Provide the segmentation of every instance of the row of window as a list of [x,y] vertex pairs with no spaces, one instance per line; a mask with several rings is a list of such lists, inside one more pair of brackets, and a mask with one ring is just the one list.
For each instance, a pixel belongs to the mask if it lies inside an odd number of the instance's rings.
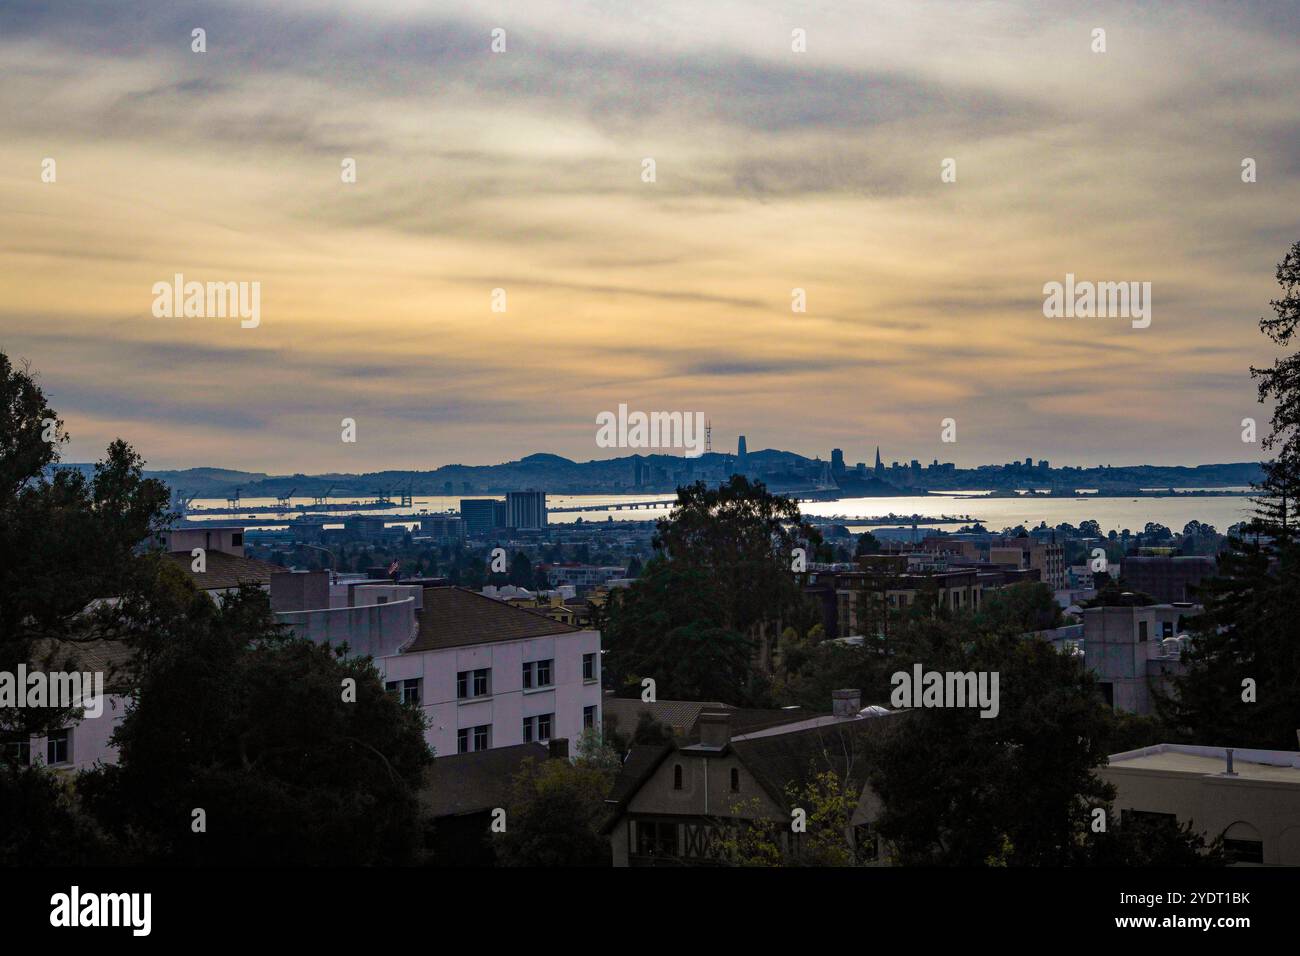
[[[457,733],[457,752],[462,754],[491,748],[492,725],[481,725],[470,728],[460,728]],[[554,713],[549,713],[522,718],[522,741],[525,743],[550,741],[554,728],[555,718]],[[597,708],[594,704],[583,708],[583,725],[586,730],[596,728]]]
[[[52,766],[71,762],[71,729],[65,729],[47,737],[46,746],[46,764]],[[4,741],[3,746],[6,757],[25,767],[31,765],[31,738]]]
[[[492,692],[491,668],[483,668],[457,673],[457,697],[460,701],[490,696]],[[522,663],[522,686],[525,690],[545,688],[554,686],[554,658]],[[396,681],[388,681],[385,689],[398,695],[403,702],[419,706],[422,702],[422,681],[418,677]],[[593,681],[597,679],[596,653],[583,654],[582,672],[584,681]]]

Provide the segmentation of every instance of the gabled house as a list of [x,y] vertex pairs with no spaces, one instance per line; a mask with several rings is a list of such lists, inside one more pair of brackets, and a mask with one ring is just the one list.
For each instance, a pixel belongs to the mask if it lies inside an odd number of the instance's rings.
[[719,844],[736,828],[758,820],[774,823],[784,850],[798,854],[799,836],[792,831],[792,789],[799,791],[820,772],[831,770],[858,798],[845,836],[860,862],[879,862],[882,848],[871,827],[881,804],[865,783],[867,745],[873,735],[886,733],[899,716],[880,707],[859,708],[858,691],[835,691],[835,712],[770,725],[733,736],[734,711],[703,712],[698,719],[698,738],[667,745],[634,745],[607,800],[611,812],[603,831],[610,836],[614,866],[717,864],[723,851]]

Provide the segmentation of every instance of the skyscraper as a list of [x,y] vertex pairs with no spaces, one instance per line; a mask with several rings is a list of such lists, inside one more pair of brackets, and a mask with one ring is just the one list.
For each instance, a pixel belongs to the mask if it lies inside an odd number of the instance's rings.
[[506,499],[507,525],[511,529],[534,530],[546,527],[547,523],[545,492],[531,491],[509,492]]
[[745,435],[740,435],[738,441],[737,460],[736,465],[738,473],[745,474],[748,466],[747,457],[747,447]]
[[883,463],[881,458],[879,446],[877,446],[876,450],[874,470],[876,475],[879,476],[883,475],[884,469]]

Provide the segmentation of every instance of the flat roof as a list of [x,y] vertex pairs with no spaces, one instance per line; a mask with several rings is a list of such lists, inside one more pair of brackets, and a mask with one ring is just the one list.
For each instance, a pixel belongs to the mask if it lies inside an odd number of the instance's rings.
[[[1226,748],[1194,745],[1160,744],[1154,746],[1109,756],[1109,766],[1113,768],[1171,772],[1229,779],[1225,776],[1226,764]],[[1238,778],[1279,782],[1300,785],[1300,752],[1233,748],[1233,769]]]

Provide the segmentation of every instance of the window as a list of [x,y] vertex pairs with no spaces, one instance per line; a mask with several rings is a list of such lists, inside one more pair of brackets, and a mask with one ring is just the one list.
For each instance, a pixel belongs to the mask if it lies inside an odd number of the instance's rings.
[[1224,838],[1223,843],[1223,848],[1226,859],[1229,864],[1263,864],[1263,842],[1258,840],[1248,840],[1230,839]]
[[387,691],[399,697],[402,703],[419,706],[422,701],[421,686],[423,681],[419,678],[414,678],[397,681],[388,681],[385,686]]
[[457,753],[463,753],[474,752],[489,749],[491,725],[481,725],[470,728],[460,728],[457,733]]
[[232,547],[239,547],[243,545],[243,536],[242,532],[236,532],[231,534],[231,541]]
[[647,821],[637,820],[635,823],[637,839],[637,853],[641,856],[654,856],[671,857],[676,855],[677,843],[677,824],[660,821]]
[[533,717],[524,717],[523,722],[523,739],[525,743],[536,741],[541,742],[548,741],[552,734],[554,719],[554,714],[543,714]]
[[584,681],[594,681],[596,678],[596,657],[595,653],[587,653],[583,655],[582,674]]
[[585,706],[583,712],[583,723],[584,729],[593,729],[596,725],[596,713],[597,709],[595,705]]
[[682,767],[679,763],[674,766],[674,781],[673,786],[674,790],[683,790],[683,772]]
[[730,787],[732,792],[736,793],[740,792],[740,777],[738,768],[733,767],[730,771]]
[[854,827],[854,848],[856,861],[860,864],[874,863],[879,860],[879,845],[876,833],[870,824],[862,824]]
[[29,736],[4,741],[3,747],[6,757],[14,761],[20,766],[31,766],[31,744]]
[[50,735],[47,741],[47,764],[52,765],[67,763],[70,761],[70,730],[66,729]]
[[1148,639],[1148,622],[1142,621],[1138,623],[1138,633],[1139,639],[1144,641]]
[[527,689],[547,687],[553,684],[552,675],[553,659],[530,662],[524,662],[523,667],[523,687]]
[[468,699],[488,696],[490,692],[490,670],[486,668],[457,673],[457,699]]

